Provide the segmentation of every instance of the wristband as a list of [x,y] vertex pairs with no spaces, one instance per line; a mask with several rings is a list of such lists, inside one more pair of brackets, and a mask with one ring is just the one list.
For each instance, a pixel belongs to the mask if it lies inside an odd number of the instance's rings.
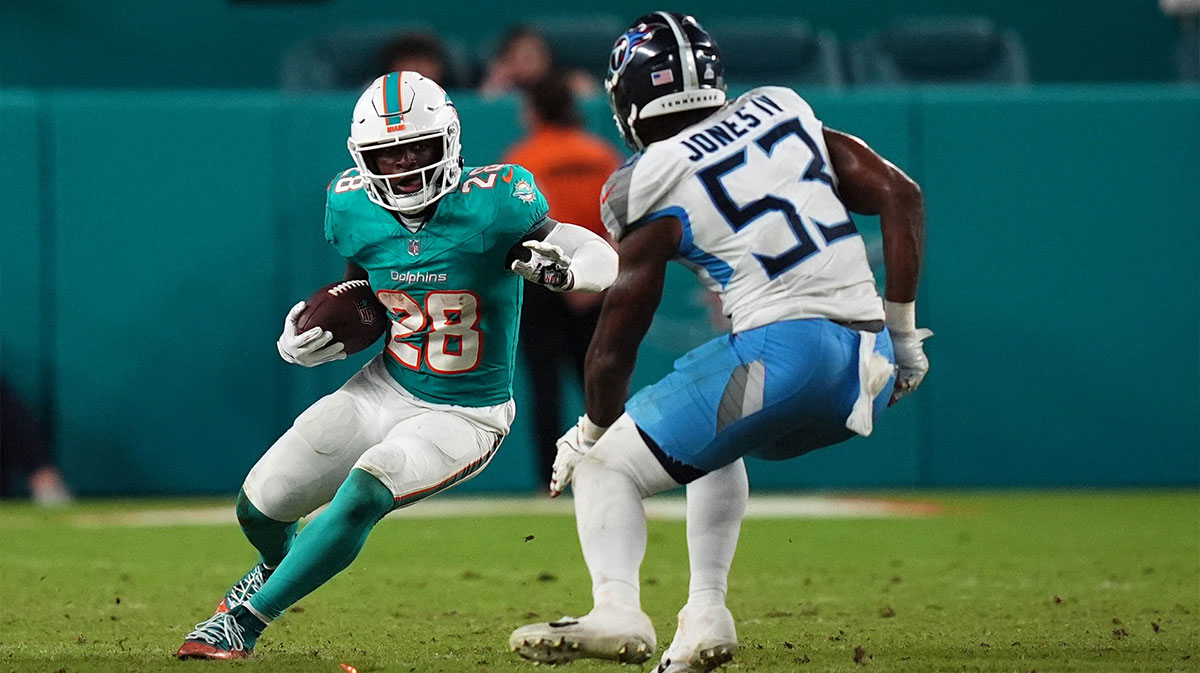
[[886,327],[893,333],[910,334],[916,332],[915,307],[915,302],[893,302],[885,300],[884,305]]
[[597,441],[605,432],[609,427],[596,425],[586,414],[580,417],[580,430],[583,437],[592,442]]

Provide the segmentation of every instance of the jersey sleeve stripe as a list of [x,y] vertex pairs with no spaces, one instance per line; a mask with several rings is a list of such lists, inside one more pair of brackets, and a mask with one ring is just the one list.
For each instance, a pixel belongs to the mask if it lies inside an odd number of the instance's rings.
[[[608,208],[618,223],[626,222],[629,216],[628,210],[632,171],[620,171],[615,176],[610,190],[603,203],[604,207]],[[622,227],[623,232],[629,227]]]

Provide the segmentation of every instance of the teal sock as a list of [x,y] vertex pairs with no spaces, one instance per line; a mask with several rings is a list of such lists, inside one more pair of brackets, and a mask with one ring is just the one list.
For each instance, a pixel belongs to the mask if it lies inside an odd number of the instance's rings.
[[257,509],[248,499],[243,490],[239,490],[235,513],[246,537],[259,552],[263,563],[272,568],[278,566],[289,551],[298,527],[298,522],[282,522],[269,518]]
[[274,620],[290,606],[326,582],[350,564],[359,552],[373,526],[394,507],[393,494],[377,478],[362,470],[354,469],[338,490],[328,508],[302,529],[296,538],[293,548],[250,601],[251,608],[269,619]]

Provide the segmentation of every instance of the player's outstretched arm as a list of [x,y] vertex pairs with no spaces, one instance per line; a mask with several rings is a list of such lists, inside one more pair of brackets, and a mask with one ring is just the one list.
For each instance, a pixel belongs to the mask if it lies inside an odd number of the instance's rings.
[[556,291],[599,292],[608,288],[617,276],[617,254],[605,239],[580,226],[547,219],[547,223],[524,238],[509,252],[509,267],[530,282],[538,283]]
[[923,340],[933,335],[930,330],[916,328],[915,301],[923,251],[925,217],[923,199],[919,186],[896,166],[879,155],[858,138],[826,128],[824,134],[834,172],[838,177],[838,190],[841,200],[852,212],[880,216],[886,278],[885,295],[885,316],[894,344],[898,371],[890,405],[919,386],[928,370],[929,364],[923,349]]

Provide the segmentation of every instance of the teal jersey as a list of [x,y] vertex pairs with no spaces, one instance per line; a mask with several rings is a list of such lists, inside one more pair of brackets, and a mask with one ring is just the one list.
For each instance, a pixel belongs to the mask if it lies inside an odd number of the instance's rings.
[[366,270],[374,293],[387,310],[392,323],[383,355],[389,372],[409,393],[434,403],[474,407],[500,404],[511,398],[523,279],[505,265],[506,254],[520,239],[544,224],[548,207],[531,174],[519,165],[495,165],[465,170],[459,187],[439,200],[434,217],[415,233],[408,230],[387,210],[371,202],[356,168],[338,174],[328,188],[325,225],[326,238],[342,256]]

